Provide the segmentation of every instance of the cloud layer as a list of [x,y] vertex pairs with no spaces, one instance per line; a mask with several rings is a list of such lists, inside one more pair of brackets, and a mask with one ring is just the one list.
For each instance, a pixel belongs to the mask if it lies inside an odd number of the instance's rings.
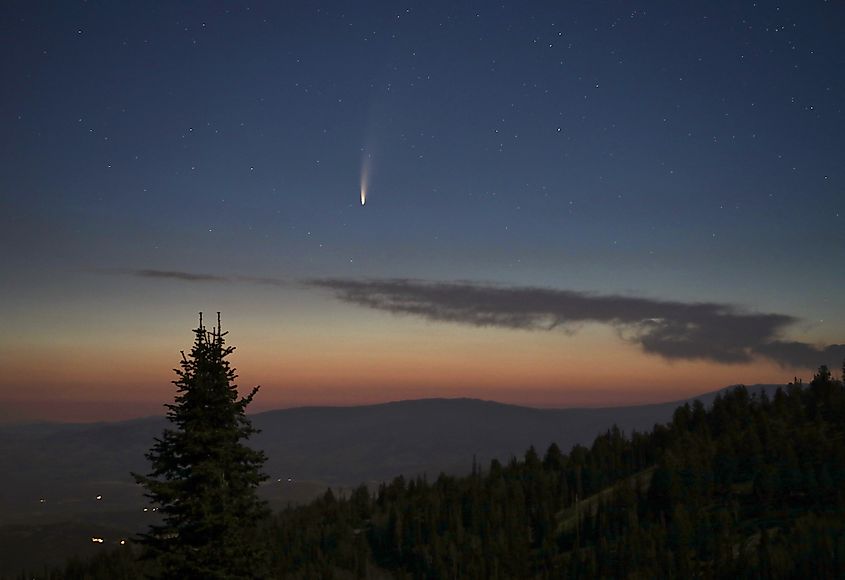
[[588,322],[607,324],[618,330],[622,337],[639,345],[645,352],[671,359],[699,359],[725,363],[749,362],[756,357],[768,358],[783,366],[814,368],[821,364],[839,364],[845,357],[845,345],[832,345],[822,348],[806,343],[782,340],[784,330],[799,320],[789,315],[747,312],[733,305],[714,303],[691,303],[528,287],[509,287],[468,283],[436,283],[407,279],[370,280],[329,278],[308,280],[308,285],[329,290],[339,299],[354,304],[398,314],[414,315],[428,320],[529,330],[548,330],[571,327]]
[[[518,287],[471,283],[429,282],[411,279],[374,279],[318,278],[301,281],[299,285],[326,290],[342,301],[396,314],[410,315],[433,321],[443,321],[482,327],[486,326],[537,331],[560,329],[571,332],[584,323],[606,324],[616,329],[622,338],[639,345],[645,352],[669,359],[697,359],[725,363],[744,363],[762,357],[786,367],[815,368],[824,363],[837,368],[845,358],[845,343],[821,347],[811,344],[783,339],[785,330],[800,319],[782,314],[749,312],[730,304],[710,303],[693,303],[530,287]],[[223,276],[163,270],[144,269],[121,272],[140,277],[176,280],[195,283],[246,283],[284,287],[292,285],[283,279],[239,276]]]
[[223,283],[240,282],[265,285],[278,286],[286,286],[289,284],[284,280],[276,278],[262,277],[236,276],[225,276],[197,273],[191,273],[182,271],[147,269],[139,269],[135,270],[119,270],[111,272],[126,273],[137,277],[148,278],[176,280],[190,282],[219,282]]

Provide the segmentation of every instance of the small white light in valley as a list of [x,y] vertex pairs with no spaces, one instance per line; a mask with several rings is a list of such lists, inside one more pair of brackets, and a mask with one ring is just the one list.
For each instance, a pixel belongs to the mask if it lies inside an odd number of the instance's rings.
[[94,543],[103,543],[104,541],[104,539],[99,537],[92,537],[91,540]]
[[102,495],[97,495],[95,499],[99,501],[102,500]]
[[125,539],[121,539],[119,543],[121,544],[119,545],[124,545],[126,544],[126,540]]

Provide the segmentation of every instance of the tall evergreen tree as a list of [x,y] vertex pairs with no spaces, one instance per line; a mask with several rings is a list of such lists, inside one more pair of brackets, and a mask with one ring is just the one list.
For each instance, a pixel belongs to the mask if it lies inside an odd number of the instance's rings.
[[158,567],[162,578],[196,578],[213,579],[256,578],[262,576],[264,559],[258,536],[258,525],[268,512],[265,505],[256,495],[256,488],[266,477],[260,470],[266,459],[264,454],[245,445],[245,440],[256,432],[244,411],[258,390],[257,386],[246,396],[239,399],[235,380],[236,374],[227,359],[235,347],[225,346],[218,313],[217,327],[209,331],[203,326],[201,313],[192,350],[187,357],[182,351],[181,369],[175,369],[177,393],[173,404],[166,405],[171,426],[155,442],[147,456],[153,470],[146,476],[133,474],[162,516],[162,524],[154,525],[141,538]]

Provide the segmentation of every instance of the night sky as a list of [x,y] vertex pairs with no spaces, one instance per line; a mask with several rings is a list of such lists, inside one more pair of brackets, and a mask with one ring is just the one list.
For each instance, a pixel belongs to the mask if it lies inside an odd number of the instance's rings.
[[223,313],[242,387],[262,384],[254,410],[305,404],[352,404],[434,396],[469,396],[537,406],[601,405],[673,400],[736,383],[785,382],[824,363],[841,369],[845,332],[845,5],[813,0],[789,2],[314,2],[222,3],[18,2],[4,7],[1,22],[0,316],[0,419],[110,420],[157,413],[172,396],[172,369],[191,342],[198,311]]

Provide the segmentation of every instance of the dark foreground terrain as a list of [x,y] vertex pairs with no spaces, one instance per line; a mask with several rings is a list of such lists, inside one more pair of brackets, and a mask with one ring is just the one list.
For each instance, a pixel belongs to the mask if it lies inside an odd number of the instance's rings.
[[[285,474],[272,454],[267,468],[274,477],[261,490],[277,510],[287,503],[309,504],[281,511],[266,530],[275,575],[295,577],[369,576],[556,577],[561,574],[707,576],[756,574],[765,565],[782,575],[800,570],[840,574],[845,545],[842,490],[845,479],[845,402],[841,382],[817,377],[809,387],[739,389],[723,396],[703,397],[714,406],[669,404],[617,409],[544,411],[470,400],[424,400],[356,408],[295,409],[255,415],[255,423],[265,431],[255,442],[272,453],[274,441],[285,454],[282,464],[298,466]],[[113,577],[93,572],[99,568],[133,575],[137,567],[130,539],[157,515],[144,510],[141,495],[118,470],[144,469],[143,461],[118,451],[135,447],[140,456],[164,424],[154,419],[112,425],[17,427],[18,452],[28,439],[41,442],[40,453],[70,467],[82,453],[104,474],[114,471],[116,478],[85,482],[83,471],[65,470],[67,478],[79,477],[78,501],[38,503],[34,520],[20,508],[0,531],[0,559],[8,569],[18,561],[31,569],[61,563],[69,553],[96,559],[72,565],[56,577]],[[385,479],[388,471],[407,474],[387,484],[348,488],[349,482]],[[624,428],[608,430],[615,416]],[[316,482],[297,476],[298,472],[319,478]],[[52,451],[45,441],[62,442]],[[656,421],[671,424],[651,429]],[[330,482],[335,491],[323,493]]]
[[[822,369],[809,385],[793,384],[769,396],[740,387],[717,397],[709,408],[700,402],[677,407],[669,423],[629,437],[612,427],[587,446],[577,445],[564,454],[556,444],[539,453],[532,447],[518,459],[473,466],[470,473],[460,477],[441,475],[435,479],[398,477],[372,493],[364,485],[342,496],[329,491],[308,505],[287,508],[262,526],[267,550],[266,574],[273,578],[744,578],[845,578],[845,386]],[[152,567],[136,558],[137,548],[118,546],[86,561],[71,563],[47,578],[137,578]]]

